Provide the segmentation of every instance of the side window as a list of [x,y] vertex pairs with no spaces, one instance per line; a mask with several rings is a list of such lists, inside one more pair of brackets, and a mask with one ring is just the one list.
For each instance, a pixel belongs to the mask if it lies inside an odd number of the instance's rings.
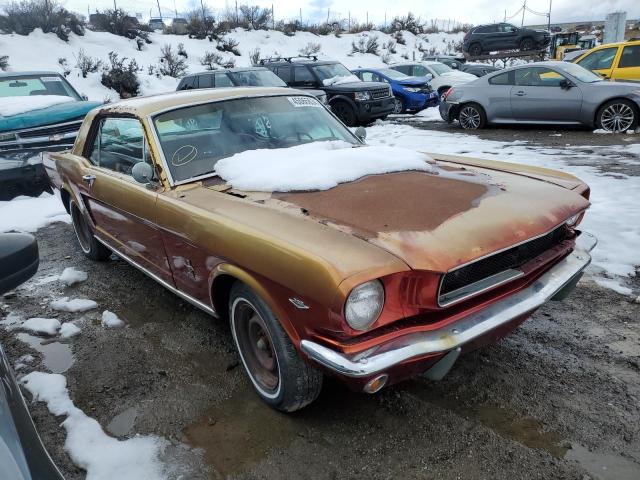
[[564,78],[562,75],[550,69],[541,67],[532,67],[530,68],[525,68],[514,71],[515,85],[520,86],[545,86],[558,87]]
[[365,72],[361,72],[360,76],[363,81],[374,81],[373,79],[374,75],[372,72],[364,71]]
[[640,45],[631,45],[624,47],[622,53],[618,66],[620,68],[636,67],[640,67]]
[[413,65],[413,70],[412,75],[415,76],[425,76],[428,74],[430,74],[429,70],[425,67],[421,65],[415,65],[414,67]]
[[106,118],[101,121],[89,158],[91,162],[103,168],[130,175],[132,167],[137,163],[143,161],[151,163],[149,152],[142,126],[137,119],[125,118]]
[[218,88],[227,87],[231,87],[235,86],[233,84],[226,73],[221,73],[223,74],[216,74],[215,77],[215,87]]
[[297,84],[302,84],[307,85],[315,83],[314,77],[310,71],[306,66],[295,66],[294,69],[294,82]]
[[411,75],[411,66],[409,65],[402,65],[394,67],[395,70],[407,75]]
[[213,80],[213,75],[209,74],[199,75],[198,86],[198,88],[212,88],[214,87]]
[[506,72],[492,77],[488,80],[489,84],[494,85],[510,85],[511,83],[509,76],[510,76],[510,72]]
[[499,31],[503,33],[511,33],[516,31],[518,29],[517,28],[509,24],[506,24],[504,23],[499,25],[498,30]]
[[611,47],[595,51],[589,54],[577,63],[581,66],[589,70],[609,69],[612,65],[613,60],[617,52],[618,47]]
[[284,82],[288,84],[292,81],[292,76],[291,67],[277,67],[275,72]]
[[187,77],[182,80],[180,86],[180,90],[186,90],[193,89],[197,88],[197,77],[195,76],[190,76],[192,77]]

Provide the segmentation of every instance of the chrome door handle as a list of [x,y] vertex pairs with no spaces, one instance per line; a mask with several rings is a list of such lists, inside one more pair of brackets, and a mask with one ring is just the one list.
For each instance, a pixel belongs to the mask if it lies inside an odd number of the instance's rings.
[[517,96],[525,96],[526,94],[526,93],[522,91],[519,91],[514,94]]
[[96,178],[94,175],[88,174],[82,177],[83,182],[85,183],[90,187],[92,186]]

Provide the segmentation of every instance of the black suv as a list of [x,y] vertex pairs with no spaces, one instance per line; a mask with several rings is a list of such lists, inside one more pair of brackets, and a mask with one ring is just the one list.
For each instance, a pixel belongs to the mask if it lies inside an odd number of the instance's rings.
[[327,101],[335,115],[348,126],[353,126],[363,123],[369,123],[379,118],[383,118],[393,112],[394,106],[394,98],[389,84],[378,82],[362,82],[343,65],[336,61],[318,61],[316,57],[291,57],[283,58],[262,59],[260,63],[271,70],[283,80],[288,86],[301,89],[321,89],[327,94]]
[[547,47],[550,42],[550,35],[548,31],[544,30],[537,30],[525,28],[520,28],[507,23],[496,23],[498,24],[482,25],[474,27],[465,35],[463,43],[463,51],[467,53],[471,57],[476,57],[488,52],[504,50],[513,50],[518,49],[522,51],[528,51],[541,50]]
[[[287,87],[287,84],[270,70],[263,67],[246,67],[240,68],[219,69],[214,71],[206,71],[187,75],[181,79],[176,89],[178,91],[183,90],[209,88],[242,87]],[[327,98],[325,92],[321,90],[309,90],[310,93],[323,103],[327,104]]]

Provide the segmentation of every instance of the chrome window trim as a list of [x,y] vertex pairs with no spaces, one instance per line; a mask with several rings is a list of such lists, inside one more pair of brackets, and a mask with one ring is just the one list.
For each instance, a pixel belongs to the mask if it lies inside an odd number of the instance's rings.
[[129,257],[110,245],[105,241],[94,234],[94,238],[132,266],[148,276],[165,288],[179,297],[207,313],[217,318],[218,316],[214,309],[174,287]]

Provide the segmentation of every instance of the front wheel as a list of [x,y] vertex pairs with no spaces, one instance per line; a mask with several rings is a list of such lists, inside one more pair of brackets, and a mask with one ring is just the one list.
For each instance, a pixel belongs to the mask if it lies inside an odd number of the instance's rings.
[[482,53],[482,48],[480,44],[478,43],[474,43],[476,44],[471,45],[469,49],[469,55],[473,57],[480,56]]
[[632,102],[622,99],[617,99],[605,103],[599,110],[596,117],[596,123],[598,128],[615,133],[622,133],[628,130],[634,130],[638,124],[638,111]]
[[471,130],[482,129],[486,124],[486,115],[483,109],[480,105],[473,103],[462,105],[458,114],[458,120],[462,128]]
[[309,365],[301,358],[274,314],[264,301],[246,285],[238,282],[232,286],[229,303],[229,313],[232,335],[245,370],[257,393],[263,401],[275,409],[288,412],[299,410],[314,401],[321,391],[323,378],[322,373]]
[[404,102],[402,98],[398,96],[394,96],[394,106],[393,113],[396,114],[402,114],[405,109]]
[[526,38],[521,41],[520,46],[520,50],[523,51],[529,51],[534,49],[534,43],[532,39],[530,38]]
[[332,110],[339,119],[347,126],[352,127],[356,125],[356,115],[352,106],[347,103],[343,101],[336,101],[331,107]]
[[72,224],[79,244],[85,256],[93,260],[104,261],[110,258],[111,252],[108,248],[96,240],[90,226],[83,215],[75,202],[72,199],[69,206],[72,220]]

